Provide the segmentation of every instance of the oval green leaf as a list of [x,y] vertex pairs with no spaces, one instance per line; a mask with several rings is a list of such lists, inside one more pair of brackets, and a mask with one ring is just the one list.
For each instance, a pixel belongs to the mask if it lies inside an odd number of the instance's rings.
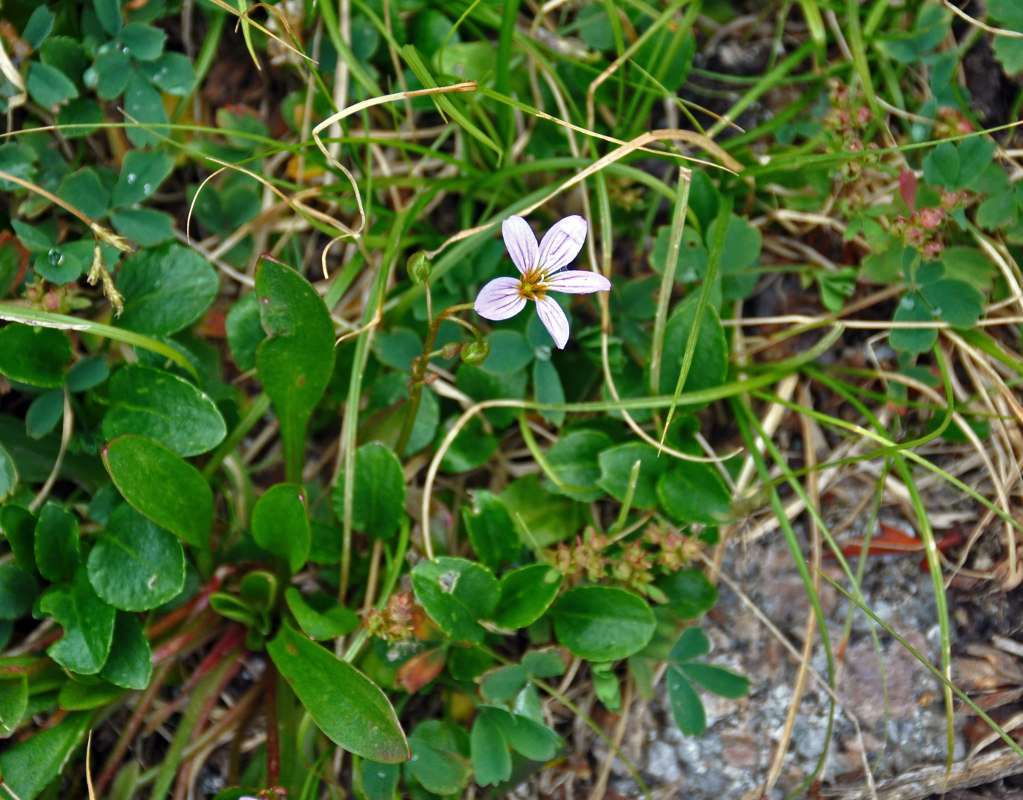
[[256,366],[261,381],[277,412],[285,449],[286,471],[289,480],[299,481],[305,452],[305,432],[309,417],[324,393],[333,370],[334,358],[334,329],[326,306],[309,282],[285,264],[264,256],[257,267],[255,286],[261,322],[269,337],[260,343],[256,351]]
[[63,721],[5,750],[0,756],[0,769],[6,789],[5,794],[10,794],[23,800],[33,800],[57,777],[75,749],[79,746],[92,719],[91,713],[82,712],[69,714]]
[[126,258],[117,276],[117,287],[125,299],[124,310],[118,320],[119,327],[155,336],[168,336],[181,330],[197,320],[214,299],[219,289],[219,276],[209,262],[195,251],[176,243],[169,243],[158,248],[141,250]]
[[505,504],[486,489],[470,491],[471,507],[462,506],[462,519],[470,542],[479,561],[495,570],[506,563],[515,561],[519,556],[522,546],[517,529]]
[[222,441],[227,431],[223,418],[212,400],[191,383],[169,372],[142,365],[129,365],[115,373],[109,384],[111,407],[105,415],[102,426],[103,436],[109,440],[125,434],[136,434],[160,443],[183,457],[193,456],[210,450]]
[[209,485],[198,471],[179,456],[161,445],[138,436],[126,435],[111,441],[103,451],[104,464],[118,490],[131,505],[154,522],[172,532],[186,542],[207,550],[213,515],[213,497]]
[[544,614],[556,597],[562,583],[563,577],[559,571],[546,564],[532,564],[510,572],[501,578],[498,585],[500,597],[497,610],[493,618],[494,623],[507,630],[517,630],[529,626]]
[[298,572],[308,559],[311,542],[310,526],[305,504],[305,499],[301,487],[291,484],[277,484],[266,491],[257,502],[252,513],[251,523],[253,538],[262,549],[285,560],[292,573]]
[[498,601],[497,581],[489,570],[477,563],[460,558],[439,557],[431,561],[422,561],[412,569],[412,583],[417,598],[428,614],[446,635],[458,641],[466,641],[478,644],[483,641],[484,630],[476,621],[489,618]]
[[0,373],[13,380],[39,387],[54,388],[62,386],[65,380],[65,367],[71,356],[70,340],[66,332],[52,328],[30,326],[12,322],[0,330]]
[[634,508],[644,510],[656,507],[659,501],[656,488],[658,480],[667,468],[669,460],[658,457],[656,448],[642,442],[630,442],[607,449],[599,454],[598,459],[601,474],[596,484],[621,503],[628,493],[631,470],[636,461],[640,461],[641,465],[634,491],[632,503]]
[[126,611],[146,611],[169,601],[178,595],[184,586],[186,569],[184,552],[178,539],[169,531],[159,526],[128,505],[121,504],[112,512],[106,530],[101,532],[95,545],[89,555],[87,565],[90,582],[100,597],[116,608]]
[[410,757],[408,744],[393,708],[380,688],[355,668],[285,625],[278,636],[266,646],[275,665],[325,735],[337,744],[352,753],[370,760],[385,763],[402,763]]
[[127,689],[142,690],[148,686],[152,673],[152,651],[141,625],[133,614],[119,613],[116,617],[113,642],[110,655],[100,674],[102,678],[119,687]]
[[52,583],[71,579],[80,564],[79,535],[77,518],[62,507],[54,503],[47,503],[41,511],[35,527],[34,536],[35,560],[40,574]]
[[[351,515],[354,528],[376,539],[387,539],[397,532],[400,520],[404,514],[405,496],[405,481],[401,463],[392,450],[378,442],[371,442],[358,448],[355,457],[355,484]],[[339,518],[343,518],[344,512],[343,496],[344,478],[342,473],[333,491],[334,508]]]
[[56,662],[67,669],[85,675],[97,674],[106,662],[112,643],[116,610],[97,596],[88,579],[86,571],[83,567],[76,574],[72,582],[53,586],[40,598],[39,607],[44,614],[50,614],[64,628],[64,636],[47,649],[47,653]]
[[720,525],[732,515],[732,504],[730,491],[715,468],[708,464],[686,461],[677,461],[659,480],[657,488],[662,507],[669,516],[681,523],[701,522],[710,525]]
[[558,484],[551,481],[546,484],[550,490],[566,495],[580,501],[587,502],[596,500],[603,496],[605,492],[596,484],[602,472],[598,460],[602,453],[612,447],[613,443],[607,435],[599,431],[587,430],[577,430],[565,435],[547,451],[546,456],[549,465],[558,479]]
[[613,661],[623,659],[643,649],[652,638],[656,625],[653,613],[645,601],[636,595],[620,588],[599,586],[585,586],[571,589],[559,598],[550,612],[558,640],[575,655],[591,661]]

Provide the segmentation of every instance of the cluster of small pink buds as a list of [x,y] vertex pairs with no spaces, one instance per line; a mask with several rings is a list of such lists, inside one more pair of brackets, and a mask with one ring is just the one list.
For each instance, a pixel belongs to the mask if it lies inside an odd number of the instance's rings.
[[[867,127],[873,118],[870,108],[865,104],[857,103],[848,86],[837,81],[832,84],[831,96],[831,109],[823,121],[824,128],[838,139],[836,149],[848,152],[858,153],[876,149],[876,144],[865,145],[863,139]],[[841,168],[842,175],[847,181],[859,177],[866,162],[876,157],[848,159],[843,162]]]
[[392,594],[383,610],[372,609],[367,615],[364,623],[371,634],[391,643],[407,641],[415,635],[415,626],[417,615],[419,611],[411,592],[401,592]]
[[642,536],[620,545],[608,537],[589,530],[573,543],[560,543],[547,553],[551,562],[569,581],[584,579],[592,583],[608,581],[627,587],[656,600],[662,595],[652,583],[661,575],[676,572],[692,563],[699,556],[704,544],[694,537],[654,524],[647,527]]

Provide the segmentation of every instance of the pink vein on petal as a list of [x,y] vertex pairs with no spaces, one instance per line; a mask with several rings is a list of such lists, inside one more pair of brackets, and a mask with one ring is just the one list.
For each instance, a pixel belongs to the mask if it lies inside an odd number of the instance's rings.
[[569,337],[569,323],[565,313],[557,302],[548,296],[536,301],[537,311],[541,321],[553,339],[558,349],[564,349]]
[[537,263],[538,248],[535,236],[528,224],[522,217],[512,216],[502,222],[502,233],[506,249],[519,272],[525,276]]
[[581,216],[571,215],[562,219],[552,226],[544,236],[539,246],[538,263],[547,275],[566,266],[577,256],[585,240],[587,232],[587,223]]
[[549,290],[554,291],[573,294],[583,294],[601,291],[609,291],[611,287],[610,281],[599,273],[583,270],[569,270],[559,272],[549,276],[546,280]]
[[519,280],[508,277],[499,277],[488,282],[480,291],[474,303],[474,309],[480,316],[493,321],[508,319],[521,311],[526,304],[526,300],[519,294]]

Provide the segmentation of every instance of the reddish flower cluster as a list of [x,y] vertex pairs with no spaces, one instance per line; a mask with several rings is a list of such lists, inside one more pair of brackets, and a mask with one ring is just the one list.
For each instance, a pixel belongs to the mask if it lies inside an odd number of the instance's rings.
[[692,536],[654,524],[647,527],[642,536],[621,544],[604,535],[589,530],[572,544],[560,543],[547,553],[552,563],[568,580],[585,579],[593,583],[609,581],[628,587],[658,601],[661,593],[652,585],[659,575],[675,572],[691,564],[703,548],[703,543]]

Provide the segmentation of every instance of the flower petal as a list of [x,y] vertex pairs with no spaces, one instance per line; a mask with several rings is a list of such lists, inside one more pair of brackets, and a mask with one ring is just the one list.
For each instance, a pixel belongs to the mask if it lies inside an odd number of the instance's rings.
[[545,280],[548,290],[573,294],[584,294],[599,291],[608,291],[611,287],[610,281],[599,273],[583,270],[569,270],[559,272],[550,276]]
[[569,322],[565,313],[557,302],[553,298],[546,297],[536,300],[537,311],[541,321],[554,340],[556,346],[560,349],[564,349],[569,337]]
[[531,271],[537,262],[538,248],[536,238],[528,224],[521,216],[511,216],[502,222],[502,232],[505,245],[513,262],[520,273],[524,275]]
[[527,302],[519,291],[519,280],[508,277],[501,277],[490,281],[481,289],[474,303],[474,309],[480,316],[493,321],[508,319],[521,311]]
[[587,232],[587,223],[581,216],[571,215],[557,222],[544,236],[539,246],[538,263],[547,275],[566,266],[577,256],[585,240]]

